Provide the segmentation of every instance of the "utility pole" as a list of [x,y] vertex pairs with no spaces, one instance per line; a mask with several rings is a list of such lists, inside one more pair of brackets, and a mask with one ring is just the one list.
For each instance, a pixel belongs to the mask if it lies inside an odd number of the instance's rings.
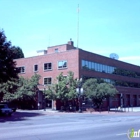
[[77,13],[78,11],[77,16],[77,50],[79,46],[79,5],[78,3]]

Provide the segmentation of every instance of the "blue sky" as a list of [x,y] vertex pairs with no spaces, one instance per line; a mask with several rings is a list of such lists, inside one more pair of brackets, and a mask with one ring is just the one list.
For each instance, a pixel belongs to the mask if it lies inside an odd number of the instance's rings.
[[47,49],[48,46],[58,45],[67,43],[71,37],[74,42],[75,46],[77,45],[77,9],[78,3],[80,8],[79,15],[79,47],[85,50],[100,54],[109,57],[110,53],[115,53],[119,55],[119,60],[125,61],[133,64],[140,65],[140,53],[139,49],[140,43],[140,0],[75,0],[0,0],[0,6],[1,4],[0,13],[0,28],[4,30],[8,40],[12,41],[12,45],[15,45],[21,47],[26,57],[35,56],[37,50]]

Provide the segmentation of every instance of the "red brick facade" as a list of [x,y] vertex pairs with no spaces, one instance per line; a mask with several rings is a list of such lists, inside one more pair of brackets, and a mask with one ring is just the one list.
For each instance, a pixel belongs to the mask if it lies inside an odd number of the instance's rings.
[[[17,64],[17,67],[21,67],[24,66],[25,68],[25,72],[20,74],[21,76],[30,78],[35,73],[41,75],[40,84],[44,85],[44,78],[52,78],[52,83],[58,75],[63,71],[63,75],[67,75],[68,70],[69,71],[73,71],[74,73],[75,78],[80,78],[84,76],[91,77],[101,78],[105,78],[115,80],[119,80],[138,83],[140,84],[140,78],[136,78],[118,75],[106,73],[95,71],[86,70],[82,69],[82,60],[93,61],[97,63],[101,63],[102,64],[120,68],[123,69],[129,70],[131,71],[140,72],[140,67],[135,65],[130,64],[116,60],[96,54],[79,49],[75,48],[72,41],[69,41],[68,44],[61,45],[50,47],[48,47],[47,53],[43,55],[26,58],[18,59],[15,60]],[[130,105],[136,106],[140,106],[140,88],[126,87],[122,87],[118,86],[116,87],[119,92],[118,96],[117,96],[115,101],[111,100],[110,102],[110,106],[114,107],[115,106],[120,106],[120,93],[124,94],[124,98],[125,98],[124,102],[125,106],[132,106]],[[58,66],[58,61],[63,61],[66,60],[67,62],[67,67],[65,68],[59,69]],[[45,70],[44,72],[44,63],[51,63],[52,65],[52,69],[50,70]],[[34,73],[34,65],[38,65],[38,71]]]

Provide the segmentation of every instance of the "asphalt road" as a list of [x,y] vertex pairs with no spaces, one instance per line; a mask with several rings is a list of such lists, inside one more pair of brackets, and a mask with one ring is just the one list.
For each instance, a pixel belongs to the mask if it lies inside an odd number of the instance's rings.
[[[38,111],[20,111],[15,113],[12,117],[0,117],[0,140],[128,140],[127,133],[128,129],[134,128],[134,130],[139,130],[140,128],[140,122],[139,115],[140,117],[140,112],[130,113],[111,113],[107,114],[107,113],[96,114],[92,113],[92,114],[88,113],[84,114],[74,113],[49,113]],[[132,138],[135,139],[140,139],[140,138]]]

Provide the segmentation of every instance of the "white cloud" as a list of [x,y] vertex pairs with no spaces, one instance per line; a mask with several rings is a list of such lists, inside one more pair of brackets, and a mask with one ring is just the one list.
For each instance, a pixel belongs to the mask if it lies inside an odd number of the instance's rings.
[[139,60],[140,62],[140,56],[128,56],[124,57],[121,57],[121,60]]
[[140,56],[128,56],[124,57],[120,57],[120,59],[119,60],[129,63],[137,65],[140,65]]

